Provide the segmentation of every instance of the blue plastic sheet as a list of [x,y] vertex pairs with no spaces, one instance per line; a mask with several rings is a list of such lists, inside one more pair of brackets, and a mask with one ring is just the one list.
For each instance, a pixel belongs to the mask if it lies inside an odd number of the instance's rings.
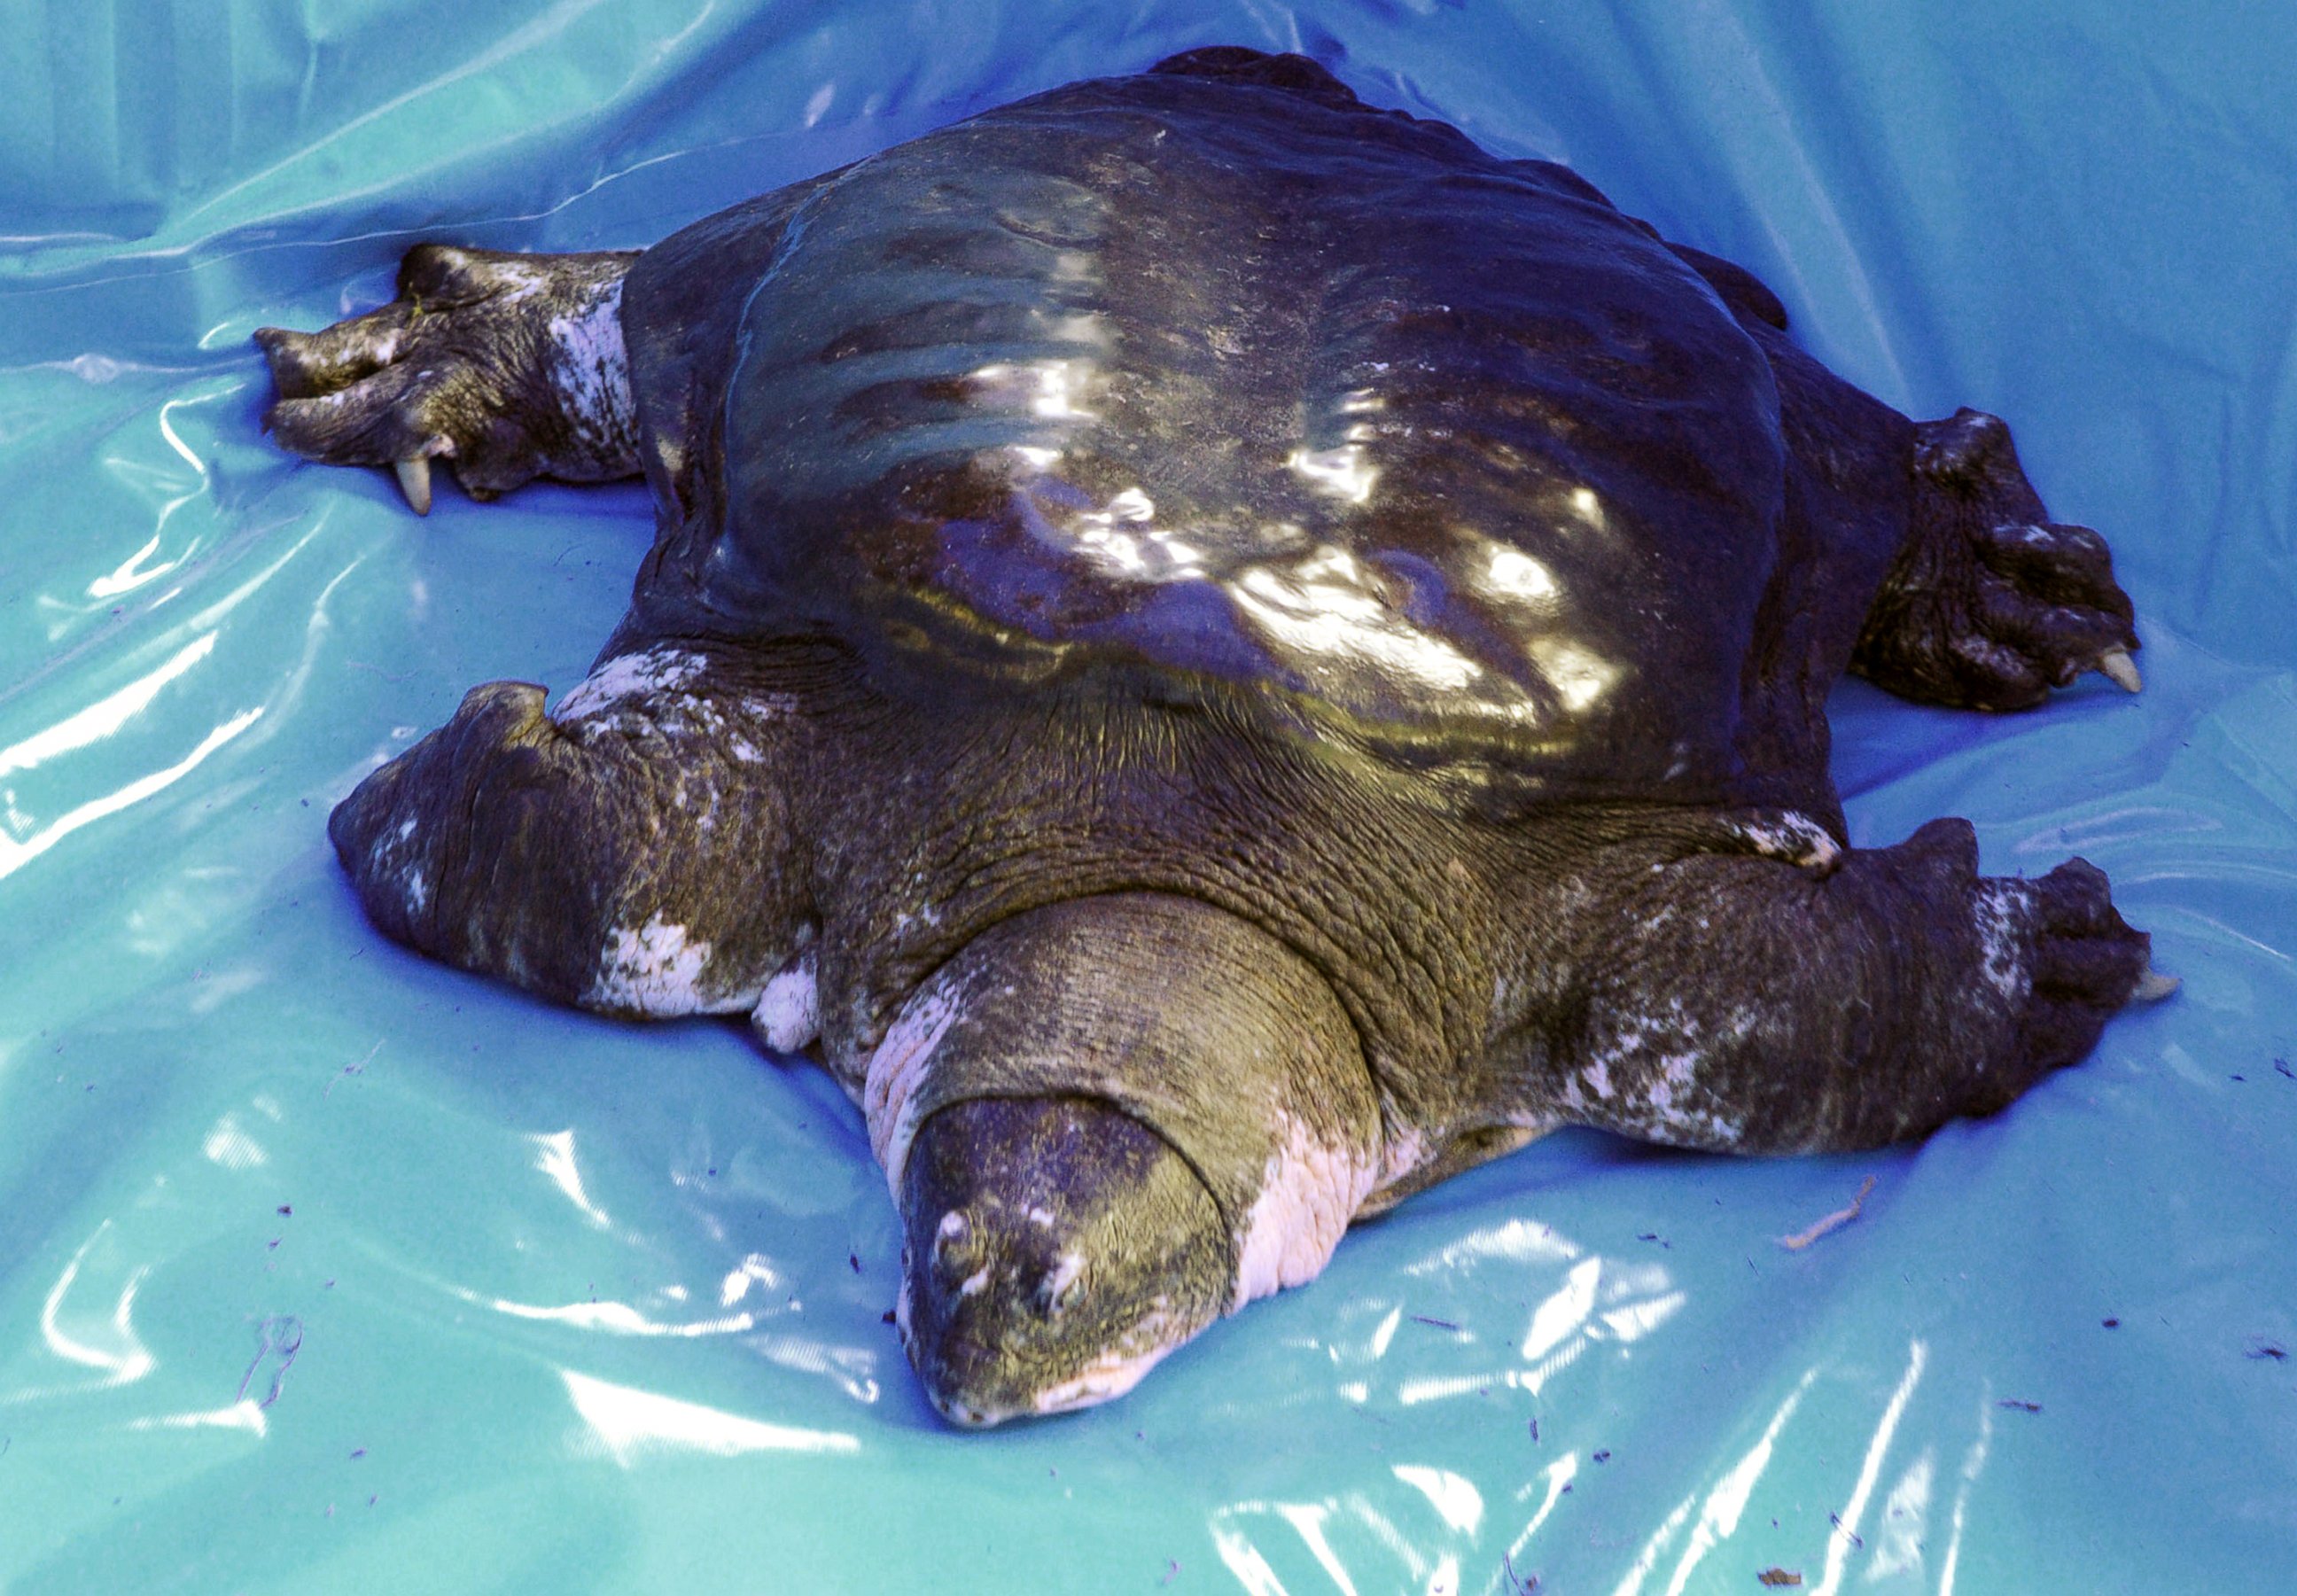
[[[2297,593],[2297,12],[2178,4],[1502,5],[1416,0],[1322,4],[146,4],[26,9],[0,68],[0,1591],[1169,1590],[1664,1592],[1752,1590],[1774,1567],[1818,1592],[2283,1589],[2297,1564],[2297,650],[2288,621]],[[1216,1328],[1117,1404],[1059,1421],[956,1435],[919,1400],[890,1328],[898,1233],[855,1113],[822,1077],[712,1023],[638,1028],[558,1011],[407,956],[365,926],[323,841],[328,806],[482,679],[572,682],[620,613],[649,530],[638,490],[541,488],[412,520],[384,475],[299,465],[263,440],[256,325],[317,325],[382,300],[398,253],[424,237],[534,250],[642,244],[711,210],[1022,94],[1214,41],[1303,49],[1374,101],[1447,118],[1495,150],[1568,160],[1634,213],[1769,280],[1815,352],[1904,410],[2000,412],[2055,514],[2108,532],[2147,641],[2140,699],[2091,680],[2038,713],[1993,720],[1909,708],[1854,684],[1837,698],[1838,769],[1858,842],[1893,842],[1935,813],[1970,815],[1997,873],[2091,857],[2186,987],[1999,1117],[1873,1157],[1733,1163],[1568,1133],[1432,1191],[1352,1236],[1324,1278]],[[1872,1177],[1863,1216],[1799,1253],[1778,1246]]]

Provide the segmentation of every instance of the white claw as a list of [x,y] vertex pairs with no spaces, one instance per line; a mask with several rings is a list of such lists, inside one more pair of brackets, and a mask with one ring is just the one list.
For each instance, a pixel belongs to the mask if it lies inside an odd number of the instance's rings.
[[2105,652],[2095,668],[2129,694],[2138,694],[2142,688],[2142,679],[2128,652],[2119,647]]
[[432,504],[430,460],[424,457],[416,457],[396,462],[395,468],[398,481],[408,502],[418,516],[427,516]]
[[2181,983],[2180,978],[2158,972],[2149,967],[2142,975],[2131,993],[2132,1000],[2149,1003],[2159,1001],[2177,991]]

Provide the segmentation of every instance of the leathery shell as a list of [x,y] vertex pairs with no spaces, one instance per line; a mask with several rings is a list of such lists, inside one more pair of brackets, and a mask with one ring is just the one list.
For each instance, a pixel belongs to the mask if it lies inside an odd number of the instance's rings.
[[1114,670],[1152,696],[1224,698],[1423,770],[1452,770],[1528,795],[1719,792],[1741,773],[1740,673],[1777,549],[1782,456],[1769,365],[1705,282],[1655,237],[1561,167],[1491,157],[1448,128],[1368,108],[1321,74],[1288,86],[1172,72],[1074,86],[973,119],[687,230],[644,258],[625,301],[665,522],[625,631],[838,636],[893,682],[1012,693]]

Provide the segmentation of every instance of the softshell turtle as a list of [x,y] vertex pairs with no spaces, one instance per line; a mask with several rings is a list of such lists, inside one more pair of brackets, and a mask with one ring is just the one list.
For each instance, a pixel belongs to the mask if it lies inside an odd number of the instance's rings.
[[2029,880],[1980,877],[1971,826],[1943,819],[1892,847],[1850,848],[1829,771],[1824,698],[1846,668],[1919,701],[2014,710],[2094,668],[2135,691],[2133,613],[2096,533],[2048,520],[1999,420],[1973,411],[1918,424],[1835,377],[1790,341],[1780,302],[1745,270],[1663,239],[1559,165],[1493,157],[1445,125],[1372,107],[1303,58],[1214,48],[996,110],[700,222],[646,252],[524,257],[424,244],[407,256],[393,303],[310,336],[265,328],[281,443],[317,461],[391,465],[419,512],[437,460],[482,498],[542,473],[580,482],[644,473],[659,519],[629,611],[588,678],[548,708],[541,687],[492,682],[337,808],[329,832],[375,924],[429,955],[613,1015],[746,1014],[774,1049],[809,1048],[861,1106],[905,1227],[902,1333],[934,1404],[968,1425],[1105,1400],[1223,1313],[1318,1273],[1350,1222],[1560,1124],[1587,1124],[1680,1147],[1755,1153],[1874,1147],[1996,1108],[2089,1049],[2110,1014],[2168,985],[2086,861]]

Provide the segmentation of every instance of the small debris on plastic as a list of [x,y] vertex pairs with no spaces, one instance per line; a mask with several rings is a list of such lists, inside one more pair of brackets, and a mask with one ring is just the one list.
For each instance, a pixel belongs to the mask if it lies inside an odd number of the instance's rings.
[[[357,1062],[345,1065],[336,1077],[331,1079],[322,1094],[324,1099],[331,1095],[333,1087],[343,1078],[363,1074],[366,1067],[379,1053],[383,1044],[380,1039],[365,1057]],[[355,952],[354,958],[359,955]],[[363,947],[358,952],[365,951]]]
[[1766,1587],[1799,1587],[1804,1583],[1800,1573],[1788,1571],[1777,1566],[1760,1571],[1757,1576],[1759,1582]]
[[2290,1354],[2284,1346],[2268,1339],[2261,1337],[2252,1337],[2246,1355],[2252,1359],[2268,1360],[2278,1362],[2286,1361]]
[[1999,1399],[1996,1404],[1998,1408],[2036,1413],[2042,1411],[2042,1403],[2022,1399]]
[[1848,1205],[1824,1215],[1803,1231],[1779,1238],[1779,1245],[1788,1250],[1802,1250],[1833,1230],[1849,1223],[1859,1216],[1865,1200],[1876,1184],[1875,1177],[1868,1175]]
[[266,1410],[279,1399],[287,1373],[299,1351],[304,1330],[300,1320],[292,1314],[267,1317],[259,1327],[259,1348],[239,1385],[235,1400],[245,1399],[251,1384],[267,1360],[276,1353],[279,1360],[266,1395],[256,1405]]

